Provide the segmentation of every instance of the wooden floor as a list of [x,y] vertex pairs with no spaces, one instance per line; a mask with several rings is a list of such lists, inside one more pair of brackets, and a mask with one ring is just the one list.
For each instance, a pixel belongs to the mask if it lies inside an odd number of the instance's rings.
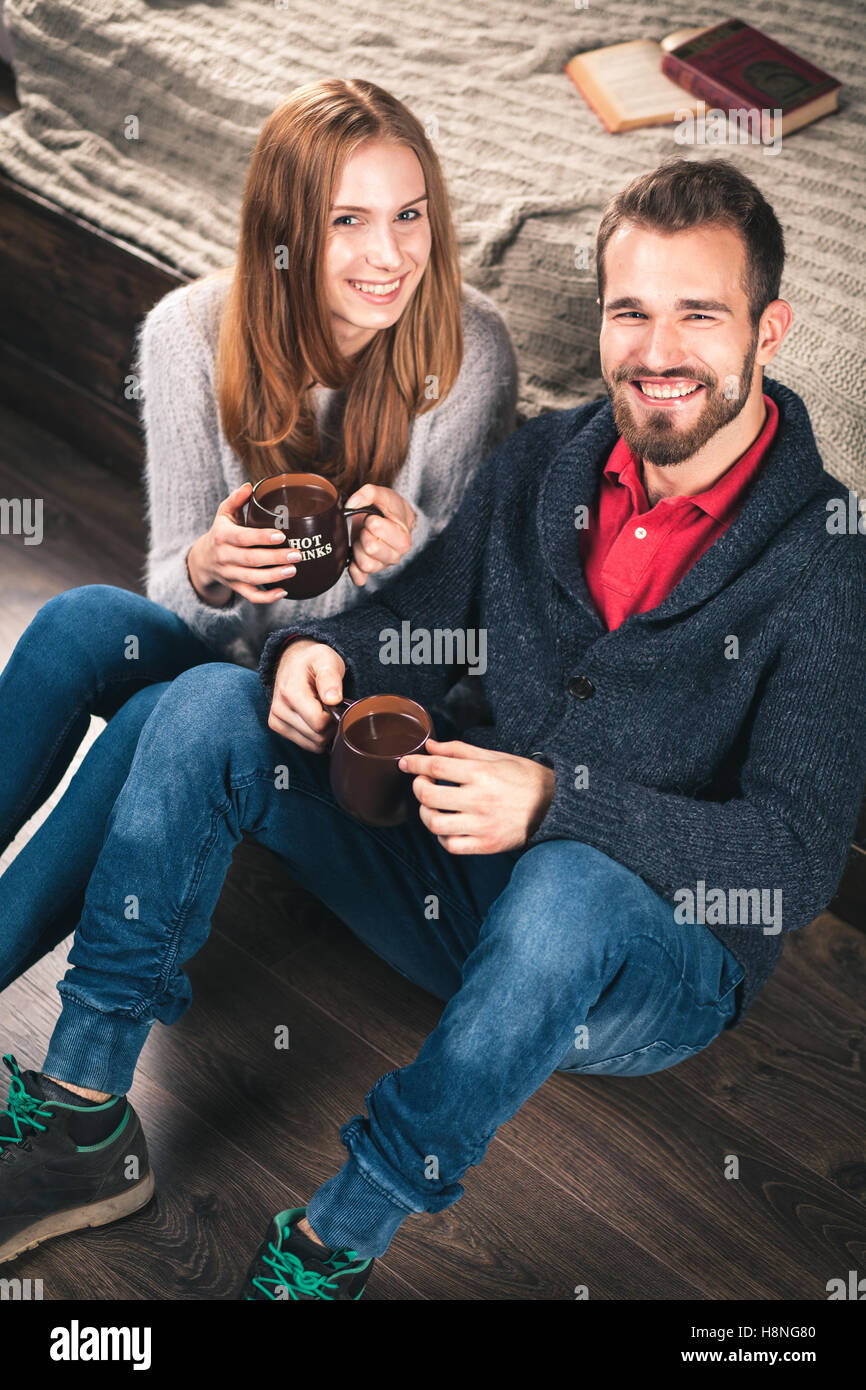
[[[866,936],[829,914],[786,941],[785,958],[743,1028],[672,1071],[645,1078],[552,1078],[496,1136],[482,1165],[466,1174],[464,1200],[437,1216],[410,1219],[377,1267],[367,1299],[572,1300],[582,1284],[593,1300],[826,1299],[826,1282],[866,1262]],[[184,1019],[172,1028],[156,1026],[145,1049],[131,1096],[145,1126],[157,1180],[157,1198],[143,1214],[100,1232],[66,1237],[16,1262],[15,1274],[44,1280],[44,1298],[220,1299],[230,1296],[273,1211],[303,1202],[343,1161],[337,1127],[362,1108],[365,1093],[380,1074],[411,1060],[442,1007],[376,958],[312,898],[304,900],[267,853],[246,842],[237,851],[206,947],[189,966],[196,1000]],[[93,581],[139,587],[143,542],[138,494],[18,417],[0,412],[0,497],[44,496],[47,535],[41,547],[0,536],[0,666],[39,605],[64,588]],[[0,1050],[14,1052],[23,1066],[39,1066],[59,1005],[54,986],[64,969],[63,946],[0,996]],[[273,1048],[273,1022],[291,1029],[290,1051]],[[738,1179],[724,1177],[729,1155],[739,1158]]]

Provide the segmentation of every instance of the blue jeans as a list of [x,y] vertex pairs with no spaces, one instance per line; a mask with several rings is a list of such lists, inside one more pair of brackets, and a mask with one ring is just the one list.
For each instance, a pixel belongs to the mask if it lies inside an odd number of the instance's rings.
[[[174,1022],[190,1004],[190,984],[181,967],[204,943],[235,845],[243,833],[272,849],[294,879],[325,902],[363,942],[400,972],[448,1003],[414,1062],[380,1077],[367,1096],[368,1117],[354,1116],[340,1131],[349,1155],[342,1169],[313,1195],[307,1207],[313,1228],[325,1243],[379,1256],[410,1213],[441,1210],[462,1196],[461,1178],[468,1166],[480,1163],[493,1134],[555,1070],[637,1076],[671,1066],[707,1046],[730,1021],[743,969],[705,925],[677,925],[673,907],[627,869],[582,842],[552,841],[525,851],[482,856],[450,856],[414,813],[405,825],[385,830],[363,826],[340,809],[329,788],[327,757],[303,750],[268,730],[266,700],[255,672],[218,661],[183,673],[171,683],[143,727],[128,778],[114,803],[60,991],[64,1003],[43,1069],[62,1080],[116,1093],[128,1090],[139,1053],[153,1021]],[[436,713],[440,733],[452,733]]]
[[109,721],[83,759],[62,799],[0,877],[0,990],[73,931],[81,915],[86,888],[102,844],[109,813],[128,775],[141,729],[171,680],[183,670],[216,657],[175,614],[143,597],[113,586],[89,585],[67,591],[43,605],[21,637],[0,677],[0,728],[3,737],[0,764],[0,853],[58,786],[88,729],[91,713]]

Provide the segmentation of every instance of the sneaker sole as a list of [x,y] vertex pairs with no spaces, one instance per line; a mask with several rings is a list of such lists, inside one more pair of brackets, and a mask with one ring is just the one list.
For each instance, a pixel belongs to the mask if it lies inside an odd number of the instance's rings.
[[155,1186],[153,1172],[149,1171],[145,1177],[127,1191],[102,1201],[50,1215],[23,1230],[0,1247],[0,1264],[11,1260],[50,1239],[76,1231],[108,1224],[133,1214],[145,1206],[153,1195]]

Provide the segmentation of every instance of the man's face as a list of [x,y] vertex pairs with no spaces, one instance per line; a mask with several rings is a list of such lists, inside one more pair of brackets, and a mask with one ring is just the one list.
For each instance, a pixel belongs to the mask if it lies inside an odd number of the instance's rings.
[[753,391],[761,390],[761,370],[754,364],[759,335],[750,317],[745,284],[745,246],[740,236],[728,227],[710,224],[669,235],[626,223],[613,234],[604,253],[605,284],[600,345],[602,372],[612,402],[617,429],[635,454],[657,466],[676,465],[696,455],[718,431],[739,415]]

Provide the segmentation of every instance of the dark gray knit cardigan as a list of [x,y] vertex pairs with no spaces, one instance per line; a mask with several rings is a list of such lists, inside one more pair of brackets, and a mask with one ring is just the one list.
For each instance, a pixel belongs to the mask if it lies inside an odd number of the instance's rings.
[[[855,507],[845,488],[823,470],[805,405],[793,392],[769,380],[764,388],[781,410],[776,438],[741,512],[661,604],[608,632],[594,609],[581,568],[577,508],[590,505],[617,435],[608,401],[539,416],[507,438],[474,478],[450,524],[401,574],[346,613],[272,633],[264,648],[259,672],[269,694],[282,642],[293,631],[330,644],[345,660],[347,698],[389,690],[435,706],[467,668],[453,665],[381,664],[385,630],[487,629],[487,665],[481,680],[494,723],[465,731],[465,741],[523,756],[541,755],[556,771],[556,790],[549,812],[525,848],[559,837],[587,842],[642,877],[655,891],[679,905],[720,889],[704,919],[745,968],[734,1023],[740,1024],[781,953],[780,928],[742,905],[781,889],[781,933],[804,926],[830,901],[840,877],[866,777],[866,538],[857,532]],[[856,524],[839,534],[839,508]]]

